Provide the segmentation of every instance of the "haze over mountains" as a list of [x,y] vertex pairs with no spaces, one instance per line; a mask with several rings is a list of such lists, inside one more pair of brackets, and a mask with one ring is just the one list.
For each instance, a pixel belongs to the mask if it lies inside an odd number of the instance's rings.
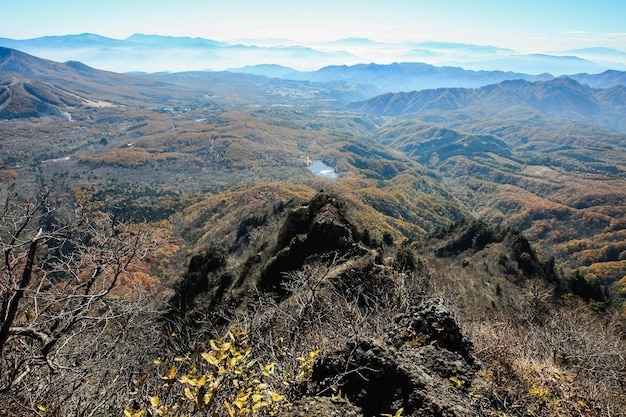
[[[169,168],[159,168],[159,176],[185,179],[191,190],[212,189],[218,176],[254,184],[261,178],[304,175],[302,155],[324,161],[336,169],[341,179],[359,172],[372,179],[390,179],[412,164],[384,150],[389,146],[445,177],[449,176],[459,197],[474,210],[500,220],[514,212],[532,213],[537,205],[551,207],[555,184],[549,193],[537,192],[547,185],[536,186],[538,171],[557,175],[549,181],[572,176],[574,189],[562,204],[572,209],[571,217],[580,216],[579,201],[568,202],[576,193],[595,193],[582,177],[604,178],[604,186],[615,180],[616,186],[604,191],[623,198],[619,190],[624,170],[622,158],[626,98],[625,73],[617,71],[555,78],[548,76],[535,77],[512,73],[483,71],[479,72],[420,64],[365,65],[330,67],[304,74],[317,81],[287,79],[293,72],[278,78],[246,73],[206,71],[126,75],[94,69],[78,62],[58,63],[0,47],[0,118],[25,120],[55,116],[93,125],[96,131],[117,131],[118,140],[101,149],[80,146],[72,152],[60,146],[33,158],[54,160],[78,153],[82,165],[89,161],[99,167],[130,163],[134,170],[152,172],[149,161],[169,160]],[[529,198],[512,208],[492,211],[470,196],[480,194],[497,201],[510,199],[509,191],[493,192],[491,186],[468,192],[465,184],[456,184],[460,172],[465,175],[470,172],[468,183],[511,182],[524,190],[539,194],[538,200]],[[448,85],[492,83],[478,88],[451,87],[379,94],[394,83],[398,89],[429,78]],[[5,168],[25,165],[18,145],[6,153]],[[527,232],[534,229],[535,220],[512,224]],[[223,169],[235,167],[253,169],[258,177]],[[180,117],[190,123],[185,133],[175,130]],[[239,114],[232,123],[221,120],[232,110]],[[389,193],[365,199],[376,206],[378,198],[389,199]],[[213,137],[212,141],[192,146],[197,137]],[[273,168],[257,171],[259,161]],[[241,137],[239,124],[251,131]],[[74,137],[74,128],[70,123],[67,135]],[[403,218],[415,216],[403,208]],[[272,72],[280,67],[259,67]],[[552,240],[549,233],[539,240]],[[28,133],[23,139],[34,143]],[[16,138],[10,133],[7,144]],[[106,169],[103,178],[113,174]],[[132,149],[123,149],[130,142]]]
[[[14,315],[19,328],[0,357],[0,415],[83,415],[86,409],[99,416],[167,414],[166,406],[182,400],[217,415],[252,415],[251,408],[237,413],[231,404],[264,397],[245,384],[262,380],[234,370],[232,387],[222,388],[228,380],[214,377],[217,402],[193,396],[212,388],[191,361],[197,352],[207,366],[216,367],[213,352],[229,350],[248,368],[262,370],[278,390],[273,397],[290,400],[283,415],[423,416],[511,415],[529,417],[626,415],[624,330],[626,280],[626,72],[576,57],[528,56],[493,47],[437,43],[390,45],[357,38],[331,43],[326,50],[291,46],[229,44],[200,39],[137,35],[122,41],[89,34],[12,42],[11,48],[0,46],[0,201],[4,201],[0,239],[8,250],[0,264],[0,279],[20,276],[25,252],[38,265],[29,291],[3,284],[2,291],[17,291],[21,310]],[[145,234],[151,253],[129,268],[111,302],[82,303],[91,287],[82,279],[96,252],[108,260],[117,249],[83,233],[89,211],[131,230],[109,234],[114,241]],[[37,297],[55,288],[88,309],[77,321],[72,308],[47,308]],[[44,218],[24,215],[11,199],[38,195],[50,191]],[[465,67],[416,62],[384,63],[402,48],[404,55],[467,60]],[[221,344],[232,325],[249,330],[250,356],[229,349],[238,343]],[[116,318],[93,328],[58,326],[46,314],[70,316],[72,324],[99,318],[109,307]],[[185,71],[144,72],[137,66],[126,74],[100,69],[109,65],[180,65]],[[293,69],[287,61],[313,63],[315,56],[341,63],[307,71]],[[71,216],[81,216],[76,246],[60,224]],[[497,61],[531,65],[529,72],[484,68]],[[620,51],[593,49],[581,53],[619,61]],[[323,177],[308,169],[317,161],[337,175]],[[41,257],[34,257],[40,234],[51,230],[61,233],[40,243]],[[542,65],[565,65],[562,77],[546,72]],[[381,57],[380,63],[356,63],[373,50]],[[61,366],[55,370],[43,359],[49,348]],[[228,64],[229,71],[207,71],[210,62]],[[314,403],[344,410],[312,411]],[[94,266],[91,281],[109,272]],[[48,59],[52,53],[64,54],[63,63]],[[24,219],[36,221],[31,230],[20,225]],[[86,247],[84,262],[73,249]],[[63,273],[75,258],[78,269]],[[41,58],[22,51],[35,47]],[[13,249],[18,261],[6,262]],[[471,70],[469,61],[486,66]]]
[[556,76],[565,74],[584,73],[598,73],[608,69],[626,70],[626,52],[609,48],[591,48],[535,54],[524,54],[505,48],[446,42],[415,42],[387,43],[359,38],[350,38],[331,42],[301,45],[288,40],[246,40],[230,43],[198,38],[135,34],[122,40],[87,33],[78,35],[52,36],[21,40],[0,38],[0,46],[17,49],[41,57],[58,61],[79,61],[97,68],[119,72],[141,71],[150,72],[166,71],[217,70],[263,64],[276,64],[300,70],[310,71],[331,65],[350,65],[366,63],[389,64],[395,62],[422,62],[439,66],[453,66],[473,70],[494,70],[520,72],[534,75],[549,73]]
[[467,113],[480,112],[482,118],[525,118],[535,113],[566,119],[590,122],[617,131],[626,131],[626,124],[623,117],[626,110],[626,85],[619,85],[604,89],[593,89],[570,78],[563,77],[545,81],[533,82],[521,80],[510,80],[476,89],[450,88],[416,91],[408,93],[388,93],[360,103],[352,103],[348,108],[382,116],[414,115],[426,119],[437,111],[463,111]]
[[[514,109],[517,115],[535,112],[577,120],[592,122],[610,129],[619,131],[625,128],[623,114],[626,97],[626,73],[612,70],[597,74],[580,74],[557,78],[547,74],[536,76],[526,74],[500,71],[475,71],[452,67],[438,67],[423,63],[377,64],[325,67],[317,71],[301,72],[277,65],[248,66],[222,73],[206,71],[169,74],[135,74],[130,76],[94,69],[74,60],[63,64],[35,57],[16,50],[0,47],[0,70],[2,74],[2,99],[0,106],[2,117],[20,117],[45,114],[50,108],[86,104],[106,104],[106,100],[132,101],[142,106],[162,101],[146,95],[146,89],[159,90],[158,94],[173,98],[197,95],[197,82],[201,80],[214,84],[226,82],[224,87],[231,89],[241,83],[241,91],[259,90],[279,101],[284,88],[315,91],[311,97],[332,102],[339,107],[351,103],[349,108],[383,116],[397,116],[407,114],[426,114],[433,111],[448,111],[476,108],[484,115],[487,110],[491,117],[501,117]],[[52,83],[47,90],[40,82]],[[373,98],[382,92],[391,92]],[[72,91],[62,91],[65,86]]]

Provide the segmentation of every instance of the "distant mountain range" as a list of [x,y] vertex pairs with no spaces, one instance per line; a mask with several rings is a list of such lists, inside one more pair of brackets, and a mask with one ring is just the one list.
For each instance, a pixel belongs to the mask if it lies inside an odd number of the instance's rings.
[[[416,63],[381,65],[330,66],[311,72],[299,72],[277,65],[254,66],[228,72],[184,72],[173,74],[120,74],[95,69],[76,61],[60,63],[35,57],[16,50],[0,47],[0,116],[4,118],[27,117],[64,113],[71,108],[126,102],[143,107],[167,101],[175,105],[179,99],[197,98],[200,89],[207,94],[219,95],[221,91],[238,91],[245,95],[252,91],[260,93],[273,103],[291,104],[299,100],[326,102],[341,107],[349,103],[348,109],[384,116],[419,115],[424,118],[451,111],[461,116],[479,112],[485,117],[509,118],[531,117],[535,114],[589,122],[614,130],[626,131],[626,122],[622,116],[626,110],[626,72],[610,71],[595,75],[583,74],[555,78],[547,74],[538,76],[500,71],[474,71]],[[299,99],[288,91],[299,91]]]
[[248,67],[245,72],[260,74],[269,70],[273,69],[274,76],[287,79],[296,79],[321,82],[340,80],[376,87],[380,92],[399,91],[408,91],[452,86],[461,87],[478,87],[510,79],[526,79],[531,81],[551,79],[552,75],[544,74],[535,76],[526,74],[500,71],[477,71],[467,70],[457,67],[437,67],[429,64],[419,63],[394,63],[386,65],[374,64],[359,64],[351,66],[327,66],[316,71],[306,72],[286,71],[280,68],[269,68],[261,65],[259,73],[255,67]]
[[[92,34],[75,35],[43,37],[29,40],[0,39],[0,45],[57,61],[78,61],[95,68],[105,69],[124,68],[130,72],[148,72],[155,68],[183,72],[205,70],[212,64],[244,64],[226,67],[229,72],[290,80],[314,82],[343,82],[362,85],[368,95],[438,88],[476,88],[509,80],[545,81],[555,77],[549,72],[539,73],[539,69],[558,65],[571,78],[595,88],[606,88],[626,84],[626,72],[611,70],[575,56],[520,55],[509,49],[456,43],[436,42],[385,44],[365,39],[352,38],[329,43],[325,47],[325,51],[299,46],[257,46],[249,44],[232,44],[197,38],[136,34],[122,41]],[[506,70],[481,70],[465,69],[458,66],[438,66],[422,62],[383,63],[328,65],[313,71],[300,71],[279,62],[293,63],[327,61],[347,62],[360,60],[356,54],[378,53],[383,59],[393,52],[406,58],[420,58],[416,54],[457,59],[478,66],[497,61],[518,62],[535,71],[521,72]],[[576,52],[590,56],[626,60],[626,53],[608,48],[587,48]]]
[[[351,66],[327,66],[316,71],[302,72],[278,65],[268,65],[248,66],[237,69],[228,69],[232,72],[252,74],[285,79],[300,80],[319,82],[345,81],[370,87],[380,93],[391,92],[405,92],[428,89],[457,87],[466,88],[476,88],[491,84],[495,84],[507,80],[545,81],[556,78],[549,74],[533,75],[508,71],[479,71],[467,70],[457,67],[440,67],[422,63],[395,63],[386,65],[378,64],[359,64]],[[626,72],[611,70],[598,74],[580,73],[566,76],[594,88],[607,88],[626,84]]]
[[78,35],[52,36],[21,40],[0,38],[0,46],[16,49],[38,56],[57,61],[79,61],[94,67],[117,72],[144,71],[142,72],[216,70],[254,65],[275,64],[303,71],[310,71],[329,66],[362,64],[366,63],[389,64],[396,62],[420,62],[440,66],[459,67],[469,70],[493,70],[531,74],[535,75],[549,73],[556,76],[565,74],[584,73],[598,73],[607,70],[626,70],[626,52],[602,47],[553,52],[549,54],[522,54],[513,50],[499,47],[446,42],[413,42],[387,43],[359,38],[350,38],[331,42],[302,45],[286,40],[246,40],[230,43],[199,38],[136,34],[122,40],[87,33]]
[[52,114],[64,113],[73,109],[89,106],[107,106],[122,102],[143,107],[154,105],[156,96],[162,101],[164,97],[180,97],[186,93],[183,88],[159,81],[106,71],[96,69],[75,61],[60,63],[36,57],[13,49],[0,47],[0,118],[37,117]]
[[258,103],[260,97],[272,104],[284,105],[303,102],[325,105],[343,106],[350,102],[362,100],[378,93],[373,89],[342,81],[321,83],[308,81],[286,80],[250,74],[241,74],[226,72],[191,72],[147,74],[143,73],[122,74],[96,69],[76,61],[61,63],[36,57],[14,49],[0,47],[0,118],[7,119],[76,113],[86,108],[122,105],[131,105],[143,108],[172,108],[192,102],[210,103],[214,100],[226,101],[231,105],[248,105],[251,99]]
[[[604,89],[594,89],[567,76],[543,81],[509,80],[475,89],[459,88],[447,88],[433,89],[403,93],[387,93],[361,102],[353,103],[347,106],[351,109],[382,116],[397,116],[418,115],[422,118],[439,117],[440,112],[452,112],[459,117],[479,114],[482,118],[521,119],[541,115],[566,119],[590,122],[614,130],[624,131],[626,125],[623,116],[626,111],[626,86],[618,85]],[[583,79],[591,76],[578,76]],[[607,77],[612,74],[603,74]]]

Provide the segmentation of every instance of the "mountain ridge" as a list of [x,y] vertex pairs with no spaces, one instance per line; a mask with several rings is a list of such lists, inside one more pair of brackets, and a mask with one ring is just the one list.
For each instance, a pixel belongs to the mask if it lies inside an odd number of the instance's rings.
[[[301,44],[286,40],[247,40],[243,43],[218,41],[199,37],[191,37],[135,34],[125,39],[115,39],[89,33],[23,39],[0,38],[0,46],[10,47],[58,61],[76,60],[85,62],[89,65],[118,72],[144,71],[151,72],[212,69],[217,70],[255,64],[278,64],[302,70],[314,70],[330,65],[351,64],[374,62],[382,64],[406,61],[418,61],[436,65],[459,66],[469,70],[486,69],[538,74],[547,72],[557,75],[585,72],[599,72],[609,69],[626,69],[626,63],[619,51],[599,49],[575,59],[564,57],[562,53],[546,53],[522,54],[507,48],[449,42],[380,42],[367,39],[348,39],[312,44]],[[299,49],[299,54],[289,53],[289,47]],[[162,60],[163,55],[173,59]],[[136,59],[139,54],[143,60]]]
[[[0,415],[79,415],[87,410],[98,416],[193,412],[226,415],[261,413],[287,415],[400,416],[601,416],[626,412],[623,302],[626,285],[626,135],[607,131],[594,123],[607,122],[607,105],[623,113],[625,86],[596,89],[566,77],[542,81],[506,80],[480,88],[445,88],[377,96],[380,106],[422,112],[380,117],[344,108],[345,99],[363,103],[366,87],[345,81],[315,83],[228,72],[195,71],[131,76],[100,71],[73,59],[62,64],[0,49],[0,64],[12,69],[0,76],[0,106],[29,99],[37,117],[2,120],[0,171],[4,226],[0,238],[16,262],[0,261],[0,279],[7,283],[33,261],[32,283],[26,289],[4,284],[12,300],[22,297],[14,322],[17,326],[0,357]],[[337,179],[322,178],[309,170],[312,161],[321,161],[337,173]],[[71,111],[71,119],[38,110],[38,102]],[[76,97],[109,102],[107,107],[63,102]],[[99,300],[90,296],[117,282],[112,298]],[[76,217],[76,235],[63,226],[65,217]],[[582,112],[594,117],[585,122],[564,119]],[[136,264],[114,254],[136,253],[141,250]],[[66,317],[78,325],[64,337]],[[42,201],[28,199],[50,189]],[[56,292],[62,297],[58,303],[48,298]]]
[[[398,62],[390,64],[365,64],[330,66],[324,67],[316,71],[297,71],[285,66],[275,65],[256,65],[229,69],[228,71],[266,76],[275,78],[327,82],[338,80],[347,81],[359,84],[372,86],[381,93],[392,92],[397,92],[449,87],[468,88],[476,88],[508,80],[546,81],[557,77],[547,74],[532,75],[508,71],[468,70],[458,67],[435,66],[430,64],[411,62]],[[613,70],[608,70],[601,73],[593,74],[582,73],[566,76],[583,84],[587,84],[593,88],[606,88],[621,85],[626,85],[626,72]]]
[[[280,44],[228,43],[199,38],[137,34],[121,40],[86,33],[78,35],[57,36],[20,40],[0,38],[0,44],[38,56],[50,56],[55,61],[74,61],[86,63],[92,67],[108,69],[109,63],[128,62],[127,70],[134,72],[155,72],[137,61],[138,56],[147,63],[157,61],[176,63],[174,68],[159,67],[159,71],[176,72],[192,70],[216,70],[211,60],[230,61],[223,69],[235,72],[313,82],[347,81],[379,89],[377,93],[409,91],[445,87],[458,87],[475,88],[509,79],[544,80],[553,78],[555,74],[566,74],[593,87],[602,88],[626,83],[625,73],[613,68],[595,66],[579,57],[538,54],[521,55],[498,47],[440,42],[412,42],[395,45],[404,48],[414,48],[420,45],[429,49],[427,54],[451,54],[480,52],[480,58],[470,65],[448,59],[440,60],[438,64],[428,63],[415,56],[399,54],[393,62],[383,63],[369,62],[338,46],[320,49],[315,45]],[[342,42],[357,43],[356,52],[363,48],[375,50],[389,45],[367,39],[348,40]],[[295,70],[294,64],[300,61],[318,62],[331,60],[330,65],[323,65],[314,70]],[[501,70],[509,65],[498,65],[498,60],[527,62],[526,71]],[[474,67],[494,59],[496,60],[480,69]],[[185,66],[191,59],[194,64]],[[540,71],[543,65],[548,70]]]
[[[29,96],[23,96],[24,90],[18,85],[38,85],[38,89],[42,94],[45,89],[54,90],[54,94],[73,95],[80,100],[74,102],[76,108],[93,105],[115,105],[122,102],[132,102],[137,105],[146,106],[155,100],[148,92],[155,93],[184,94],[180,88],[176,91],[168,84],[143,78],[96,69],[77,61],[70,61],[61,63],[41,58],[13,49],[0,47],[0,70],[6,95],[11,90],[10,99],[4,101],[3,107],[7,106],[10,101],[22,101],[31,103],[25,106],[30,110],[24,111],[29,117],[36,116],[39,112],[32,110],[39,106],[44,115],[51,112],[61,112],[68,110],[60,106],[60,101],[40,103],[41,97]],[[20,105],[5,113],[3,117],[22,117]]]
[[471,111],[479,107],[486,117],[514,117],[508,110],[513,107],[525,108],[528,113],[536,112],[552,117],[562,117],[568,119],[594,122],[601,126],[620,131],[626,129],[622,116],[626,103],[623,88],[619,86],[608,89],[594,89],[571,78],[561,77],[543,81],[509,80],[475,89],[459,88],[449,88],[431,89],[402,93],[389,93],[372,98],[362,102],[351,103],[347,108],[381,116],[401,116],[426,114],[435,110],[454,111]]

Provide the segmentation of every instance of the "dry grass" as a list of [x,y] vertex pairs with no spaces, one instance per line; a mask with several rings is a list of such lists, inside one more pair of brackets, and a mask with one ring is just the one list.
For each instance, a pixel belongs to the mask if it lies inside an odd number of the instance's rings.
[[570,416],[575,415],[598,416],[610,416],[623,415],[626,411],[626,344],[620,337],[618,318],[604,320],[598,317],[587,307],[574,301],[568,306],[552,310],[539,320],[530,317],[520,320],[510,316],[502,316],[494,320],[468,322],[466,327],[475,345],[477,357],[486,365],[482,378],[485,385],[474,394],[483,397],[508,415]]

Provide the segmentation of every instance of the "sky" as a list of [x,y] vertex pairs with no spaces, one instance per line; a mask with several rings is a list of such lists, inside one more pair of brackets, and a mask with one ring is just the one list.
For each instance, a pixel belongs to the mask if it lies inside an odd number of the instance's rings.
[[135,33],[198,37],[222,41],[249,39],[289,39],[303,44],[342,39],[350,37],[367,38],[381,42],[422,41],[438,41],[459,42],[510,48],[525,53],[559,51],[596,46],[609,47],[626,51],[626,1],[622,0],[401,0],[230,0],[106,0],[100,1],[68,0],[0,0],[3,19],[0,28],[0,38],[27,39],[42,36],[93,33],[117,39],[124,39]]

